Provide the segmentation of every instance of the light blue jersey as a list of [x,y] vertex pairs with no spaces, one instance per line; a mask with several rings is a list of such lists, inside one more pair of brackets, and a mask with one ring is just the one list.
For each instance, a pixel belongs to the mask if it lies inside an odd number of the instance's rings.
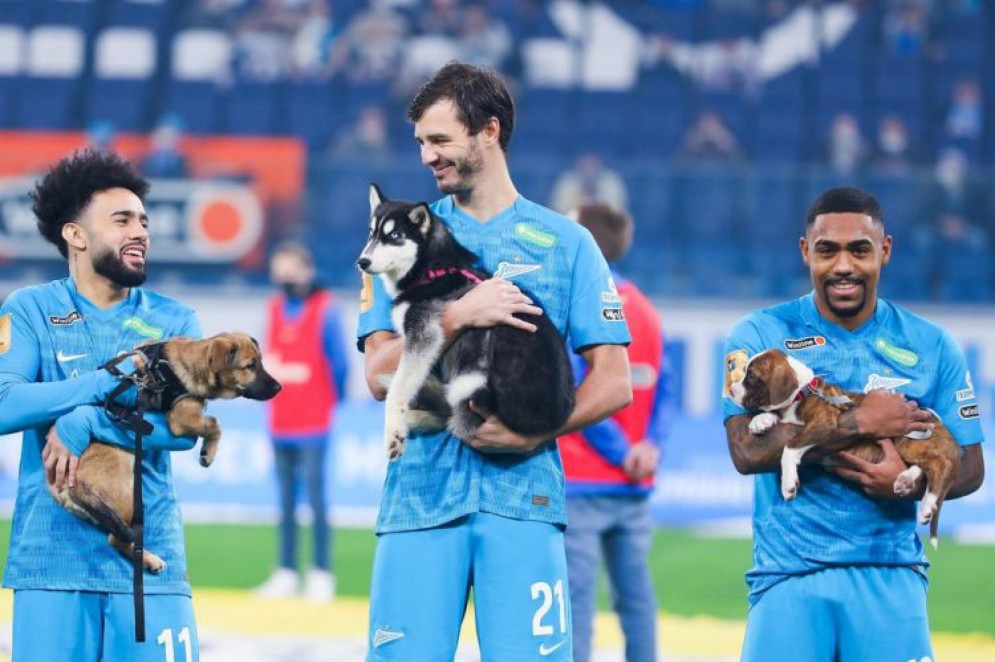
[[[852,332],[821,318],[812,293],[793,301],[754,312],[737,323],[726,340],[726,364],[734,362],[736,352],[750,357],[767,349],[780,348],[812,368],[816,374],[845,389],[863,393],[876,388],[892,389],[936,412],[961,446],[983,442],[976,399],[962,352],[948,334],[939,327],[894,304],[879,299],[873,318]],[[908,500],[870,500],[856,486],[813,464],[799,466],[801,485],[797,498],[786,503],[780,494],[778,474],[771,473],[756,475],[753,522],[755,566],[747,573],[751,604],[782,579],[836,565],[914,566],[924,570],[927,564],[916,530],[916,504]],[[726,395],[723,404],[725,418],[746,413]]]
[[[192,310],[171,299],[139,288],[131,288],[127,300],[103,311],[79,294],[70,278],[15,291],[0,308],[0,433],[24,431],[18,488],[4,586],[9,588],[131,593],[133,568],[127,559],[107,543],[107,533],[58,506],[48,492],[41,456],[48,430],[55,422],[61,438],[74,454],[83,452],[91,438],[133,448],[133,435],[112,423],[99,405],[118,382],[99,366],[141,342],[181,335],[200,337],[200,329]],[[144,440],[143,485],[145,504],[145,547],[165,560],[168,568],[160,575],[145,575],[145,591],[149,594],[190,594],[179,509],[172,488],[169,450],[190,449],[197,439],[175,436],[170,433],[163,414],[147,414],[156,430]]]
[[[629,343],[629,334],[609,270],[591,234],[579,224],[519,196],[514,205],[483,224],[459,210],[450,196],[434,203],[431,210],[443,220],[462,245],[479,257],[478,267],[511,281],[529,293],[575,350],[596,345]],[[428,528],[480,511],[517,519],[565,524],[565,503],[563,471],[555,444],[547,444],[531,455],[500,455],[479,453],[448,433],[420,434],[412,431],[404,456],[389,465],[377,528],[380,533]],[[358,329],[359,346],[362,351],[365,337],[378,330],[394,331],[390,316],[391,301],[378,278],[370,281],[364,291]]]

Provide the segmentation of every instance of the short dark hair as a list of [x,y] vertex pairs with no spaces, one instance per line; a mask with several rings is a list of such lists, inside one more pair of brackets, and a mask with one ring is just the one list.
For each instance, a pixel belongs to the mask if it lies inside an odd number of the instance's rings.
[[276,256],[285,254],[294,256],[309,267],[314,268],[314,262],[312,254],[306,244],[301,241],[295,240],[287,240],[277,245],[273,250],[270,258],[275,258]]
[[67,243],[62,236],[62,228],[67,223],[76,221],[89,204],[94,194],[114,188],[125,188],[143,200],[149,189],[149,182],[139,175],[129,163],[113,152],[85,149],[62,159],[52,167],[29,194],[33,204],[32,209],[37,219],[37,227],[44,238],[56,246],[63,257],[68,257]]
[[408,109],[408,120],[418,122],[429,107],[442,100],[450,100],[455,105],[458,120],[467,128],[470,135],[477,135],[492,118],[496,118],[500,124],[499,143],[503,151],[507,153],[514,125],[515,111],[513,100],[506,84],[494,71],[459,62],[449,62],[418,90]]
[[856,188],[842,187],[830,189],[821,194],[808,211],[806,222],[806,228],[810,228],[817,217],[824,214],[841,213],[856,213],[868,215],[875,223],[884,225],[884,213],[877,199],[865,192]]
[[614,262],[622,258],[630,248],[633,236],[633,223],[631,217],[623,210],[604,203],[589,203],[579,207],[576,212],[578,222],[591,232],[607,262]]

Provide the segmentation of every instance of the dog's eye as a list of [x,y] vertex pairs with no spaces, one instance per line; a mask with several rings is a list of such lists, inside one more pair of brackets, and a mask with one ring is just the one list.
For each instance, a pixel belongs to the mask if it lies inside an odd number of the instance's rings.
[[255,362],[249,362],[244,368],[244,369],[251,370],[255,369],[257,367],[257,363]]
[[401,234],[399,231],[395,230],[388,235],[388,237],[393,240],[398,240],[401,238]]

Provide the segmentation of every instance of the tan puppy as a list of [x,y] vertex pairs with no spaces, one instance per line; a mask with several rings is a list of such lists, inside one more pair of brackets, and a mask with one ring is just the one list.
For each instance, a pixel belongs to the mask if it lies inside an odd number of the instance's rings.
[[[140,370],[167,376],[166,400],[142,393],[149,410],[168,409],[167,419],[171,433],[180,436],[195,436],[203,438],[200,456],[200,463],[206,467],[213,463],[222,431],[217,419],[204,413],[205,401],[212,399],[229,399],[241,396],[257,400],[268,400],[279,392],[280,384],[263,369],[258,343],[244,333],[225,333],[203,340],[176,337],[160,343],[140,345],[134,360]],[[135,533],[131,530],[134,454],[119,447],[93,442],[80,457],[74,488],[50,489],[54,497],[63,507],[109,531],[109,543],[125,555],[131,556]],[[165,561],[146,550],[143,559],[146,570],[157,574],[165,568]]]
[[[834,441],[831,432],[837,429],[837,420],[842,413],[860,404],[865,395],[844,391],[817,378],[806,365],[775,348],[756,355],[749,360],[741,378],[729,386],[730,396],[743,409],[764,411],[751,420],[749,428],[753,434],[762,434],[779,422],[803,426],[803,430],[786,444],[782,456],[781,492],[786,501],[795,498],[799,485],[798,466],[804,453],[817,445],[828,451],[837,451],[848,447],[864,459],[875,462],[880,460],[881,452],[876,444],[868,442],[855,445]],[[919,518],[921,523],[930,523],[930,538],[935,548],[939,510],[959,470],[960,458],[956,441],[934,412],[931,421],[935,427],[930,434],[920,434],[895,440],[897,451],[909,468],[898,476],[894,485],[895,494],[906,496],[914,492],[919,478],[926,475],[927,489],[921,503]],[[814,444],[813,439],[830,440]]]

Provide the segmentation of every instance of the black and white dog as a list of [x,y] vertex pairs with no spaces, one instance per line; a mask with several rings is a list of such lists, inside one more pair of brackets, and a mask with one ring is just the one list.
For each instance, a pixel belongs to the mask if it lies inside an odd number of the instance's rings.
[[472,399],[476,410],[497,416],[509,430],[524,435],[553,435],[566,421],[574,407],[574,386],[571,366],[562,337],[546,315],[518,315],[539,328],[535,334],[506,325],[465,330],[443,351],[442,310],[491,275],[473,266],[478,258],[458,243],[426,204],[388,200],[374,183],[370,188],[371,226],[368,241],[356,263],[363,272],[379,275],[393,299],[392,322],[403,338],[403,353],[386,398],[385,440],[391,461],[404,453],[409,423],[418,419],[415,409],[429,409],[458,438],[469,440],[484,419],[468,407]]

